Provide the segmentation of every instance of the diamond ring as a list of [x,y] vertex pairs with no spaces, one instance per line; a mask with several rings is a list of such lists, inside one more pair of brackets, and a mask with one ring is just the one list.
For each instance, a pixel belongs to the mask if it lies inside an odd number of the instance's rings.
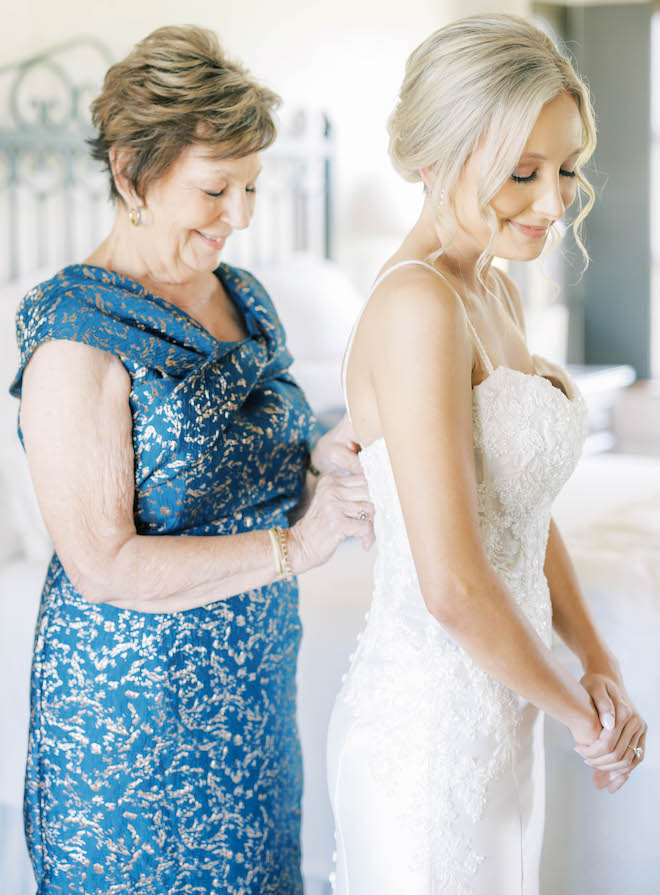
[[630,748],[638,759],[642,757],[644,753],[643,749],[639,746],[635,747],[629,744],[627,748]]

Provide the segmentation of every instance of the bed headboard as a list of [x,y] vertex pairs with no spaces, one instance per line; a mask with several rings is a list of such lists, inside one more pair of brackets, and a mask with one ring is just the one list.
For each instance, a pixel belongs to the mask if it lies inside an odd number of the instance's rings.
[[[68,40],[18,63],[0,67],[0,284],[13,281],[31,273],[81,260],[98,244],[111,227],[114,211],[109,200],[105,173],[90,159],[86,140],[93,132],[89,117],[89,104],[99,90],[105,72],[113,60],[110,51],[97,39],[81,37]],[[278,261],[294,251],[308,251],[328,259],[332,252],[332,126],[323,111],[290,110],[284,109],[275,145],[265,152],[256,211],[249,229],[233,235],[227,249],[227,261],[247,266]]]

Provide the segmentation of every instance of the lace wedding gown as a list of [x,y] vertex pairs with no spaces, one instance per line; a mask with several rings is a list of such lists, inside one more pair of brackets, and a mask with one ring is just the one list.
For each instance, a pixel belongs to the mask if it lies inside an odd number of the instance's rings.
[[[359,453],[375,510],[377,552],[372,603],[332,713],[328,743],[328,785],[335,819],[336,865],[332,878],[335,895],[536,895],[544,819],[545,776],[542,713],[480,668],[429,613],[421,594],[385,441],[381,437]],[[534,355],[535,370],[543,368],[566,386],[566,393],[538,372],[527,374],[500,365],[495,371],[470,321],[466,321],[489,376],[473,388],[473,431],[480,530],[489,560],[547,647],[551,646],[551,600],[543,569],[552,502],[576,466],[586,433],[586,405],[565,370]]]

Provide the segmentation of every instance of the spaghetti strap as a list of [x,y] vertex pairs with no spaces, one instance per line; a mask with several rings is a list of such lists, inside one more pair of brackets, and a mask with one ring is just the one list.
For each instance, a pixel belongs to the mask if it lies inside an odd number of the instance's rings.
[[347,391],[347,371],[348,361],[357,329],[362,316],[373,293],[389,274],[405,265],[416,264],[427,268],[439,276],[457,296],[464,311],[467,324],[475,343],[478,352],[489,376],[494,370],[487,353],[466,312],[462,300],[456,291],[440,271],[427,262],[415,259],[406,259],[393,265],[378,277],[371,288],[363,306],[352,328],[344,354],[341,370],[341,378],[346,410],[349,418],[351,420]]
[[525,335],[520,323],[517,310],[516,309],[511,298],[509,290],[503,281],[500,270],[494,266],[491,266],[491,271],[497,271],[496,281],[498,282],[498,289],[500,293],[503,293],[507,308],[512,321],[524,339],[525,339]]
[[494,372],[494,368],[486,351],[477,333],[466,312],[466,321],[474,339],[478,352],[485,367],[489,375]]

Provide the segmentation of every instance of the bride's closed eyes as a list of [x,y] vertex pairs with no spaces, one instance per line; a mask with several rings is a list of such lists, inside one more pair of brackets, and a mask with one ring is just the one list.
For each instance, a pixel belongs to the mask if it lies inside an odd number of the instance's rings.
[[[536,170],[529,175],[525,177],[520,176],[512,173],[511,178],[515,183],[528,183],[536,180],[537,177]],[[564,169],[560,169],[560,175],[570,178],[574,178],[576,175],[576,171],[568,171]]]

